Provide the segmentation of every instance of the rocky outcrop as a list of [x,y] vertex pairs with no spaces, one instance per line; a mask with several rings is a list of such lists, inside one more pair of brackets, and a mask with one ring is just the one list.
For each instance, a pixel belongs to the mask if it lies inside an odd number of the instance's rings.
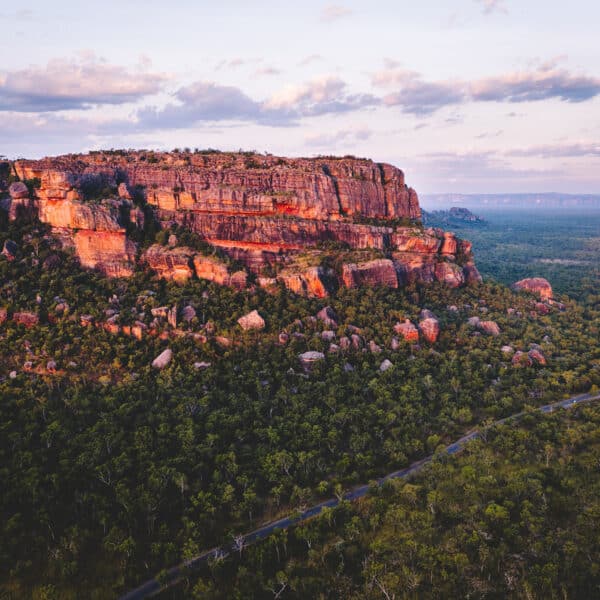
[[335,275],[331,269],[316,266],[297,271],[293,269],[284,269],[273,281],[269,282],[265,287],[272,285],[278,281],[282,282],[287,289],[297,294],[313,296],[319,298],[325,297],[335,290],[336,286],[336,280]]
[[410,320],[406,319],[404,323],[397,323],[394,327],[394,331],[403,337],[406,341],[411,342],[419,342],[419,332],[417,328]]
[[511,287],[516,291],[524,291],[532,293],[538,296],[542,300],[549,300],[553,298],[553,291],[551,285],[545,278],[537,277],[533,278],[527,278],[514,283]]
[[440,327],[439,321],[435,318],[431,317],[428,317],[419,322],[419,330],[423,336],[424,339],[430,343],[435,343],[439,337]]
[[244,271],[237,271],[232,274],[229,273],[228,266],[222,261],[215,257],[209,257],[197,254],[193,258],[193,264],[195,273],[198,278],[214,282],[218,284],[233,287],[237,289],[244,289],[247,285],[247,273]]
[[[110,275],[127,275],[133,271],[135,246],[127,240],[126,231],[143,227],[147,215],[139,207],[139,202],[147,204],[160,225],[175,225],[193,232],[258,275],[260,285],[272,286],[278,282],[295,292],[324,298],[339,286],[381,285],[394,288],[415,282],[427,283],[438,281],[452,287],[481,280],[472,260],[470,244],[438,229],[423,230],[420,225],[421,212],[416,192],[406,185],[403,171],[391,165],[355,158],[287,158],[245,153],[159,153],[131,152],[95,152],[87,155],[16,161],[13,168],[21,179],[42,182],[33,200],[23,183],[12,191],[13,201],[34,202],[40,219],[71,240],[83,265],[98,268]],[[220,260],[182,252],[178,257],[153,247],[144,253],[143,262],[167,278],[182,282],[193,276],[242,289],[247,283],[244,271],[230,272]],[[294,258],[304,253],[327,254],[329,246],[338,254],[347,249],[353,253],[337,275],[320,261],[303,265]],[[262,278],[265,265],[277,272]],[[373,259],[373,249],[386,257]]]
[[249,313],[239,318],[237,322],[243,330],[260,330],[264,329],[265,325],[265,321],[261,315],[259,314],[257,310],[254,310]]
[[354,263],[343,265],[342,280],[345,286],[349,288],[368,286],[375,286],[379,285],[394,288],[398,288],[398,278],[395,266],[391,259],[377,259],[370,261],[356,264]]
[[194,254],[193,250],[185,247],[173,248],[169,248],[156,244],[149,247],[142,255],[141,260],[145,264],[158,274],[158,277],[180,283],[187,281],[193,276],[192,261]]

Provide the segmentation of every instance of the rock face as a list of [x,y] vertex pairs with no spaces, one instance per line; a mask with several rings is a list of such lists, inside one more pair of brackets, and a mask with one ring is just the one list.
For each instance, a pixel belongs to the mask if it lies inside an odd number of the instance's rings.
[[161,278],[181,283],[186,281],[192,277],[193,273],[192,264],[193,250],[185,247],[173,248],[169,248],[156,244],[148,248],[142,255],[141,260],[157,273]]
[[538,296],[542,300],[549,300],[553,298],[553,291],[551,285],[545,278],[535,277],[537,278],[527,278],[519,281],[513,284],[512,287],[515,291],[525,291],[530,292]]
[[398,278],[395,266],[391,259],[378,259],[358,264],[351,263],[343,265],[342,279],[345,286],[349,288],[381,285],[387,287],[398,288]]
[[[161,225],[175,225],[193,232],[259,276],[259,285],[272,286],[279,282],[295,292],[324,298],[342,284],[348,287],[380,285],[394,288],[414,282],[428,283],[438,281],[452,287],[481,280],[472,260],[470,244],[441,229],[421,229],[421,212],[416,192],[406,185],[403,171],[391,165],[355,158],[334,158],[294,159],[246,153],[158,153],[130,152],[97,152],[86,155],[16,161],[13,166],[20,179],[38,179],[42,182],[32,201],[21,185],[10,192],[14,201],[33,202],[39,218],[72,243],[83,265],[100,269],[108,275],[124,276],[132,273],[136,248],[125,232],[143,226],[148,213]],[[239,288],[247,286],[246,271],[230,272],[222,261],[183,252],[168,256],[154,246],[145,252],[142,260],[162,276],[182,282],[192,276]],[[326,251],[325,243],[342,253],[339,273],[322,265],[318,257]],[[312,265],[298,260],[308,251],[318,259]],[[275,276],[261,277],[266,266],[277,271]],[[352,251],[351,260],[343,261],[343,251]],[[147,205],[146,213],[138,207],[140,202]],[[375,250],[382,258],[372,258]]]

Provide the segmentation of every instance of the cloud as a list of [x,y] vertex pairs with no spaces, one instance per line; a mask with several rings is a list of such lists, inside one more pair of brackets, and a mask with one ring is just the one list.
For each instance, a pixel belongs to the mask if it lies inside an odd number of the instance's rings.
[[492,151],[470,151],[466,152],[440,152],[424,154],[417,158],[413,163],[414,170],[422,173],[426,173],[429,185],[443,186],[439,189],[459,189],[466,187],[473,189],[479,186],[486,186],[497,183],[505,186],[507,181],[513,181],[517,182],[530,181],[543,183],[556,174],[554,169],[546,169],[518,168],[513,166],[507,158]]
[[10,13],[0,13],[0,19],[5,19],[11,21],[32,21],[36,19],[36,17],[33,11],[29,9],[19,9]]
[[313,63],[316,62],[324,60],[324,59],[321,55],[317,54],[312,54],[302,59],[298,64],[298,66],[305,66]]
[[215,65],[214,70],[217,71],[227,69],[237,69],[241,67],[259,64],[259,63],[263,62],[264,58],[254,58],[238,57],[234,57],[234,58],[222,60]]
[[444,107],[471,102],[507,102],[516,103],[555,99],[570,102],[581,102],[592,98],[600,94],[600,78],[574,74],[565,69],[556,68],[556,61],[550,61],[531,70],[512,73],[471,81],[452,80],[428,82],[424,80],[421,74],[391,66],[373,74],[372,82],[375,87],[397,88],[382,98],[384,104],[390,106],[400,106],[404,112],[419,115],[430,114]]
[[231,86],[222,86],[212,82],[200,81],[181,88],[176,92],[175,97],[179,102],[177,104],[171,103],[162,108],[148,107],[139,110],[137,114],[139,125],[144,128],[152,128],[165,129],[186,127],[197,121],[211,121],[230,120],[251,121],[260,119],[261,110],[260,103],[253,100],[238,88]]
[[215,121],[241,121],[270,125],[288,126],[296,124],[302,118],[328,114],[343,113],[375,105],[380,101],[376,97],[366,94],[347,94],[345,82],[336,77],[322,77],[299,85],[287,86],[269,98],[260,101],[252,98],[240,89],[232,86],[223,86],[213,82],[200,81],[184,87],[177,91],[174,96],[177,103],[173,102],[162,108],[148,107],[141,109],[137,112],[137,127],[146,128],[182,128],[198,122]]
[[497,12],[508,14],[508,11],[504,5],[504,0],[474,0],[478,3],[482,5],[482,10],[484,14],[488,15]]
[[255,76],[275,76],[281,74],[282,72],[281,70],[273,67],[265,67],[263,68],[257,69],[254,73]]
[[348,16],[352,14],[353,11],[341,5],[330,4],[325,6],[321,12],[320,20],[324,22],[333,22]]
[[362,128],[343,130],[339,130],[335,132],[310,134],[305,137],[305,141],[308,146],[317,147],[326,147],[331,148],[335,147],[341,143],[347,143],[364,141],[370,138],[373,132],[369,129],[365,127],[360,127]]
[[133,71],[121,66],[109,64],[89,54],[77,60],[56,59],[51,61],[44,67],[32,67],[0,74],[0,111],[35,112],[42,112],[72,109],[86,109],[99,104],[110,104],[115,105],[135,101],[145,96],[158,92],[167,78],[164,74],[148,72],[143,67]]
[[505,132],[502,130],[495,130],[497,131],[489,132],[484,132],[475,136],[477,140],[478,139],[483,139],[496,138],[502,135]]
[[415,72],[396,68],[389,68],[374,74],[373,79],[373,85],[387,87],[393,86],[398,87],[397,91],[391,92],[383,97],[383,103],[388,106],[401,106],[404,112],[420,115],[432,113],[445,106],[462,103],[465,99],[465,93],[463,84],[449,81],[445,82],[427,82],[422,79],[421,75]]
[[554,98],[569,102],[579,102],[587,100],[600,94],[600,79],[571,73],[565,69],[559,69],[549,64],[545,64],[532,71],[511,73],[498,77],[485,78],[474,82],[470,85],[470,95],[473,100],[480,101],[496,101],[523,102],[544,100]]
[[600,142],[581,142],[579,143],[551,144],[534,146],[526,148],[513,149],[506,152],[507,155],[513,156],[530,157],[553,158],[583,157],[587,156],[596,157],[600,157]]

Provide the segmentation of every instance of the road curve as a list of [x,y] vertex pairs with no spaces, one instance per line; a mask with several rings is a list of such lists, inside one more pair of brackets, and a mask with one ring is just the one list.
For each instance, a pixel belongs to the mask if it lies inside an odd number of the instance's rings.
[[[211,549],[187,561],[169,569],[161,575],[160,582],[155,578],[147,581],[137,588],[121,596],[120,600],[141,600],[152,596],[174,585],[190,570],[212,559],[221,559],[242,548],[255,543],[267,537],[277,530],[283,530],[314,517],[322,512],[326,508],[333,508],[339,505],[341,501],[351,501],[364,497],[371,488],[372,484],[365,484],[349,491],[340,498],[333,498],[313,506],[297,515],[283,518],[269,523],[249,533],[240,536],[232,543]],[[550,413],[559,408],[569,408],[600,399],[600,395],[583,394],[536,408],[536,412]],[[433,460],[433,454],[416,462],[405,468],[393,472],[377,480],[377,485],[381,486],[388,480],[400,478],[407,478],[421,470]],[[455,454],[461,450],[471,441],[481,436],[480,431],[476,430],[467,434],[446,447],[443,451],[449,455]],[[527,414],[523,411],[494,422],[489,427],[500,425],[510,421],[517,420]]]

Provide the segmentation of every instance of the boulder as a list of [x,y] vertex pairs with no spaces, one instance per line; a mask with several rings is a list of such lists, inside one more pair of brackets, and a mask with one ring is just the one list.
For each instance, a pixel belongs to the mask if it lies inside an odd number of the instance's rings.
[[258,312],[257,310],[254,310],[249,313],[239,318],[237,322],[243,330],[262,330],[265,326],[265,322],[262,316]]
[[529,367],[533,365],[532,360],[527,353],[521,351],[517,351],[513,356],[512,361],[512,365],[518,367]]
[[368,345],[369,351],[374,354],[377,354],[382,352],[382,348],[378,345],[372,340],[370,340]]
[[208,368],[212,365],[211,364],[210,362],[201,361],[199,362],[194,362],[193,367],[198,370],[203,370]]
[[543,366],[547,364],[546,358],[540,350],[536,348],[532,348],[534,349],[529,350],[528,355],[529,359],[533,362]]
[[9,193],[10,197],[14,200],[29,199],[29,191],[25,183],[21,182],[13,182],[9,187]]
[[464,280],[467,285],[474,285],[482,283],[483,279],[477,268],[473,262],[469,262],[463,266],[463,274]]
[[545,278],[537,277],[533,278],[527,278],[516,282],[512,285],[512,289],[516,291],[525,291],[537,295],[542,300],[548,300],[553,298],[553,291],[551,285]]
[[439,336],[440,328],[439,321],[434,318],[427,318],[419,322],[419,329],[425,340],[426,340],[430,343],[435,343]]
[[325,341],[331,342],[335,339],[336,335],[334,331],[328,330],[321,332],[321,338]]
[[188,323],[194,319],[197,315],[196,311],[193,306],[189,305],[186,305],[182,310],[181,315],[183,320]]
[[439,262],[435,268],[435,279],[451,288],[457,288],[464,284],[465,280],[462,268],[458,265],[452,262]]
[[299,355],[300,364],[301,364],[305,371],[310,371],[314,366],[317,362],[324,360],[325,356],[322,352],[314,351],[309,351]]
[[8,261],[11,261],[15,259],[18,248],[17,244],[11,240],[6,240],[3,246],[2,255],[5,256]]
[[356,334],[352,334],[350,337],[351,342],[353,350],[358,350],[362,349],[364,345],[364,341],[361,336],[360,336]]
[[42,266],[44,270],[52,271],[60,267],[62,263],[61,257],[57,254],[51,254],[43,261]]
[[166,367],[171,361],[173,356],[171,349],[167,348],[152,361],[152,367],[158,369],[162,369]]
[[496,322],[492,321],[480,321],[478,325],[479,329],[485,333],[494,336],[498,336],[501,332],[499,327]]
[[390,344],[390,347],[392,351],[396,351],[399,350],[400,346],[400,342],[398,338],[396,337],[392,337]]
[[352,345],[352,343],[349,337],[344,336],[340,338],[339,343],[340,348],[345,351],[350,349]]
[[325,326],[332,328],[338,328],[338,317],[336,313],[333,308],[329,306],[326,306],[317,313],[316,317],[323,322]]
[[393,367],[393,363],[388,359],[386,359],[380,364],[379,371],[384,372],[388,370]]
[[39,324],[39,316],[35,313],[28,311],[22,311],[13,313],[13,321],[18,324],[21,324],[27,327],[33,327]]
[[418,342],[419,338],[419,333],[417,328],[410,320],[406,319],[404,323],[397,323],[394,327],[394,331],[403,337],[406,341],[411,342]]

